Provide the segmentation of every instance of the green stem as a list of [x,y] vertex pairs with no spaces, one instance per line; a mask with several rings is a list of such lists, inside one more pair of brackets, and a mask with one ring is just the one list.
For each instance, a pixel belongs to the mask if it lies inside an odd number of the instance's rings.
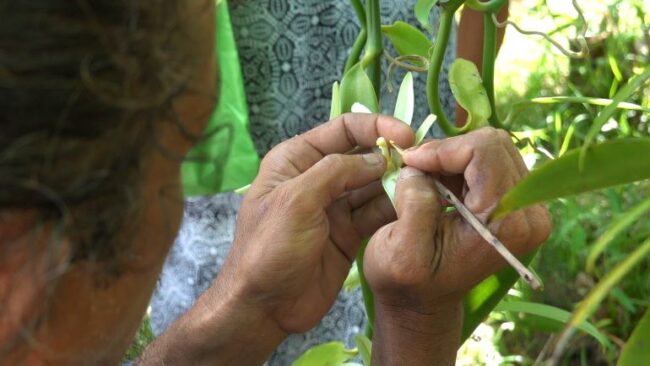
[[366,43],[367,37],[367,32],[364,25],[361,29],[353,45],[349,56],[346,62],[344,70],[344,74],[358,62],[361,53]]
[[497,128],[503,128],[503,125],[499,119],[496,107],[494,87],[494,78],[495,64],[497,53],[497,29],[492,20],[492,12],[484,12],[484,30],[483,47],[482,70],[482,81],[488,97],[492,111],[490,118],[488,120],[491,125]]
[[364,240],[357,254],[356,261],[364,303],[365,308],[367,316],[367,323],[365,331],[365,335],[371,340],[373,335],[375,314],[374,309],[374,297],[372,292],[366,280],[363,269],[363,262],[365,250],[368,244],[368,240]]
[[447,136],[453,136],[459,134],[459,129],[451,123],[445,113],[441,104],[439,93],[439,81],[445,54],[451,31],[454,19],[454,13],[457,8],[450,7],[448,3],[440,15],[438,32],[430,60],[427,78],[427,94],[428,102],[431,112],[438,117],[438,123]]
[[378,100],[380,100],[381,82],[381,59],[380,57],[383,52],[380,12],[379,0],[367,0],[366,5],[366,14],[367,34],[366,53],[362,61],[362,65],[367,68],[369,78],[371,80]]

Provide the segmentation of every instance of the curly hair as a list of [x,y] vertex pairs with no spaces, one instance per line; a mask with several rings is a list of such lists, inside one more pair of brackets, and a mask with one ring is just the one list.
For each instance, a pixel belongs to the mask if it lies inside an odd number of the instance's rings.
[[120,247],[115,239],[126,219],[137,211],[138,186],[136,180],[144,151],[154,146],[157,126],[170,113],[172,101],[186,90],[188,76],[187,51],[180,32],[178,16],[184,1],[174,0],[1,0],[0,5],[0,144],[0,209],[37,209],[47,220],[58,219],[68,237],[73,238],[72,261],[89,260],[108,264],[107,269],[117,271]]

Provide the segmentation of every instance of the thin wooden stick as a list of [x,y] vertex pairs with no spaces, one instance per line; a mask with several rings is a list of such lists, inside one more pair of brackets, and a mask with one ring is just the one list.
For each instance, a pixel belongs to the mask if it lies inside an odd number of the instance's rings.
[[490,244],[494,247],[497,251],[519,274],[524,281],[533,289],[537,290],[541,288],[541,283],[538,278],[515,257],[499,240],[496,236],[492,234],[486,226],[478,220],[478,219],[452,192],[437,180],[433,180],[440,194],[448,201],[454,205],[457,210],[466,221]]

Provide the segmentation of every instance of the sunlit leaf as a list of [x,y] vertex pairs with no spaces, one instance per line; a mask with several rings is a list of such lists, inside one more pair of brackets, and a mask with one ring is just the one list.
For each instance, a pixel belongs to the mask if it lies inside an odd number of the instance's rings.
[[627,341],[616,366],[634,366],[647,364],[650,359],[650,309],[648,309],[635,328]]
[[335,81],[332,87],[332,96],[330,114],[330,120],[331,120],[341,115],[341,102],[339,89],[339,83]]
[[[571,103],[580,103],[606,107],[610,105],[614,102],[612,99],[585,97],[563,96],[555,96],[551,97],[538,97],[530,100],[531,103],[540,104],[548,104]],[[617,106],[618,109],[622,109],[640,111],[647,113],[650,113],[650,108],[646,108],[640,105],[628,102],[620,102]]]
[[585,159],[585,156],[591,143],[600,132],[602,127],[612,116],[615,113],[619,103],[630,97],[650,76],[650,66],[643,71],[645,72],[632,78],[624,87],[619,90],[613,98],[613,102],[606,107],[598,114],[588,132],[583,144],[581,151],[581,160]]
[[491,109],[490,102],[481,79],[477,66],[472,62],[458,57],[452,64],[449,70],[449,81],[452,93],[461,107],[467,111],[468,115],[467,124],[463,127],[463,131],[471,131],[487,121],[491,114]]
[[586,263],[586,269],[588,273],[593,273],[596,261],[599,256],[616,237],[631,225],[635,223],[641,216],[650,210],[650,197],[626,212],[611,224],[607,229],[598,239],[590,251]]
[[350,350],[345,348],[344,344],[341,342],[328,342],[330,343],[321,344],[309,349],[298,359],[291,365],[296,366],[328,366],[339,365],[351,359],[357,355],[358,351],[355,349]]
[[572,334],[575,327],[584,322],[587,318],[593,314],[605,297],[609,294],[613,287],[617,285],[625,275],[629,273],[641,260],[645,259],[650,252],[650,238],[619,263],[594,287],[590,291],[584,299],[583,299],[575,310],[567,326],[560,336],[558,343],[558,349],[562,349],[568,342]]
[[418,0],[414,8],[415,17],[420,23],[424,28],[430,32],[434,32],[432,26],[429,20],[429,15],[433,7],[438,0]]
[[426,136],[426,135],[436,121],[437,120],[437,116],[430,114],[422,123],[418,129],[415,134],[415,145],[417,145],[421,143]]
[[504,196],[492,216],[497,219],[513,211],[527,206],[557,198],[585,192],[592,190],[641,180],[650,178],[650,138],[630,138],[610,141],[601,144],[595,145],[587,151],[584,160],[584,167],[581,172],[579,168],[580,149],[576,149],[568,152],[560,158],[544,163],[535,169]]
[[401,56],[416,55],[429,59],[429,51],[433,46],[433,44],[426,35],[413,26],[400,20],[391,25],[385,25],[381,27],[381,30],[387,37],[393,45],[395,49]]
[[362,334],[355,335],[355,341],[358,350],[363,362],[364,366],[371,366],[371,356],[372,344],[370,340],[366,336]]
[[402,82],[397,96],[395,108],[393,116],[409,125],[410,125],[412,121],[414,110],[414,98],[413,75],[409,71],[405,76]]
[[[571,313],[563,309],[544,304],[521,301],[501,301],[493,311],[511,312],[516,313],[523,313],[542,317],[562,323],[567,323],[571,317]],[[585,321],[578,326],[577,328],[593,336],[602,346],[610,346],[610,343],[607,337],[601,333],[598,329],[589,322]]]
[[375,92],[371,81],[362,68],[361,64],[357,64],[345,73],[340,85],[341,113],[350,112],[354,103],[359,103],[367,107],[370,111],[375,113],[379,112],[379,107]]

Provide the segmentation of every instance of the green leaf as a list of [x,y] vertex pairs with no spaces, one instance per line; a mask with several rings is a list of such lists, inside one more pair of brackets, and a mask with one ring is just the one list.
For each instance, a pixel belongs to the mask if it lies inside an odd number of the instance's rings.
[[610,293],[611,289],[619,283],[622,278],[634,268],[641,260],[645,259],[650,252],[650,238],[619,263],[592,289],[575,310],[567,326],[559,338],[558,344],[562,345],[567,343],[575,327],[582,323],[595,312],[602,300]]
[[405,76],[402,82],[397,96],[395,108],[393,116],[409,125],[410,125],[412,121],[414,110],[414,98],[413,75],[409,71]]
[[468,112],[468,119],[466,125],[462,127],[462,132],[471,131],[487,121],[491,114],[491,108],[489,99],[477,68],[473,62],[458,57],[452,64],[449,70],[449,81],[452,92],[459,105]]
[[358,267],[353,263],[347,276],[343,284],[343,289],[347,292],[351,292],[355,289],[361,285]]
[[[520,278],[518,274],[513,268],[509,266],[490,276],[482,281],[469,292],[464,298],[464,316],[461,340],[464,341],[469,337],[480,323],[484,321],[492,310],[500,303],[502,299],[516,282]],[[534,252],[521,258],[521,262],[527,266],[531,261],[535,254]]]
[[330,114],[330,120],[331,120],[341,115],[341,103],[339,83],[335,81],[332,87],[332,96]]
[[[555,96],[553,97],[538,97],[530,100],[531,103],[540,104],[576,103],[583,103],[593,105],[606,107],[615,102],[611,99],[587,97],[559,96]],[[650,108],[646,108],[640,105],[628,102],[620,102],[617,106],[618,109],[641,111],[646,113],[650,113]]]
[[650,309],[648,309],[633,331],[630,337],[627,341],[621,353],[617,366],[634,366],[647,364],[648,360],[650,360]]
[[431,24],[429,21],[429,15],[433,7],[438,0],[418,0],[414,8],[415,17],[424,28],[430,32],[434,32]]
[[381,30],[391,42],[397,52],[402,56],[417,55],[429,59],[429,52],[432,48],[433,44],[429,38],[412,25],[401,21],[397,21],[391,25],[385,25],[381,27]]
[[616,112],[619,103],[630,97],[650,76],[650,67],[646,68],[642,74],[636,76],[629,81],[627,85],[620,89],[613,98],[613,102],[606,107],[596,116],[590,129],[588,132],[581,150],[581,163],[585,156],[585,155],[592,142],[598,134],[603,126],[611,117]]
[[430,114],[422,123],[418,129],[415,134],[415,145],[419,145],[423,140],[426,136],[427,133],[431,128],[436,121],[437,120],[437,116]]
[[[563,309],[544,304],[521,301],[503,301],[493,310],[496,311],[522,313],[538,316],[557,321],[563,323],[567,323],[571,316],[571,313]],[[602,345],[608,347],[611,345],[607,337],[600,332],[597,328],[590,323],[585,321],[578,326],[579,329],[591,335]]]
[[598,239],[589,253],[586,262],[586,269],[588,273],[593,273],[597,258],[616,237],[631,225],[635,223],[642,215],[650,210],[650,197],[636,206],[626,212],[611,224],[608,228]]
[[371,81],[362,68],[360,64],[356,64],[346,73],[341,81],[340,87],[341,109],[341,113],[351,112],[353,103],[359,103],[369,108],[372,113],[379,113],[379,107],[375,92]]
[[372,344],[369,338],[362,334],[355,335],[355,342],[360,355],[363,361],[364,366],[371,366],[371,356]]
[[349,360],[357,355],[358,351],[355,349],[352,350],[346,349],[343,343],[335,341],[318,345],[308,350],[297,360],[291,365],[296,366],[337,366]]
[[630,138],[615,140],[596,145],[589,149],[585,155],[583,171],[579,170],[580,149],[576,149],[569,151],[560,158],[544,163],[534,170],[503,197],[497,208],[492,214],[493,218],[500,218],[517,209],[534,204],[558,198],[616,185],[628,183],[650,178],[650,138]]
[[394,170],[386,171],[382,178],[382,185],[393,206],[395,206],[395,200],[396,186],[399,175],[400,169],[398,168]]

